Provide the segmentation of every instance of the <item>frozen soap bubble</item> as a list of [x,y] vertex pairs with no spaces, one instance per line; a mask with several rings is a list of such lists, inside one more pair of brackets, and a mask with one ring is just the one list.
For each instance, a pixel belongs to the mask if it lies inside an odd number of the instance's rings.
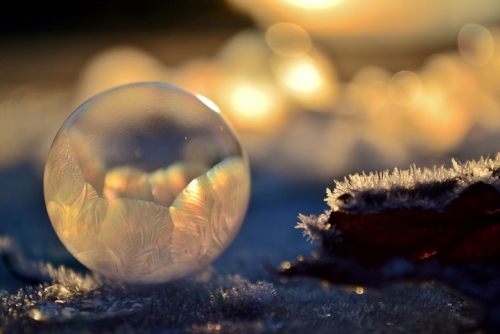
[[64,245],[80,262],[95,272],[109,278],[135,283],[159,283],[190,274],[209,264],[225,250],[234,238],[240,227],[247,208],[250,190],[250,178],[247,160],[232,130],[219,114],[208,107],[193,95],[171,85],[159,83],[136,83],[111,89],[88,100],[71,115],[59,131],[50,150],[44,173],[44,191],[47,208],[52,225]]

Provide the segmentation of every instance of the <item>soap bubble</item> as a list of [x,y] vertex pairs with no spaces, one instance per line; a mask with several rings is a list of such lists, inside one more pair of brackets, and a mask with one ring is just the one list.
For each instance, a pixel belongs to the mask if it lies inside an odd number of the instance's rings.
[[95,272],[111,279],[135,283],[160,283],[190,274],[209,264],[227,248],[240,228],[248,203],[250,188],[250,179],[247,159],[232,130],[217,112],[211,109],[195,96],[171,85],[160,83],[137,83],[118,87],[99,94],[87,101],[73,113],[59,131],[50,150],[44,173],[44,193],[49,216],[56,233],[67,248],[80,262]]

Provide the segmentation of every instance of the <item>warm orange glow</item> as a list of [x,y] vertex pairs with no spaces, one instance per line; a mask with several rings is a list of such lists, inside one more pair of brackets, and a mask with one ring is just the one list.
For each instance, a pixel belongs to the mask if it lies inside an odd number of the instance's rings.
[[176,71],[172,73],[170,82],[186,90],[195,94],[199,94],[205,97],[211,97],[213,89],[219,85],[222,69],[213,62],[207,59],[195,59],[184,64]]
[[396,103],[403,106],[409,106],[417,102],[422,92],[422,83],[420,77],[416,74],[412,72],[408,71],[400,71],[394,75],[391,79],[389,83],[388,90],[390,98]]
[[323,9],[331,7],[342,1],[343,0],[284,0],[284,1],[293,5],[296,6],[307,9],[312,9],[314,10],[319,9]]
[[300,105],[308,109],[315,110],[325,110],[335,101],[336,95],[336,89],[335,74],[333,70],[326,60],[316,53],[316,54],[290,58],[280,57],[275,57],[272,62],[272,66],[279,85],[292,99]]
[[379,81],[373,81],[363,88],[361,94],[361,101],[364,107],[364,111],[375,115],[384,108],[388,105],[388,99],[387,86],[385,82]]
[[79,104],[96,94],[113,87],[134,82],[147,81],[153,81],[168,82],[168,70],[161,62],[139,48],[126,46],[121,46],[108,49],[103,51],[92,58],[83,71],[79,89],[78,99],[77,103]]
[[222,112],[231,122],[236,127],[242,130],[263,131],[269,131],[274,130],[283,123],[287,110],[284,105],[282,96],[273,85],[263,80],[257,81],[251,81],[236,77],[228,77],[222,83],[216,92],[217,102],[221,107]]
[[283,269],[290,269],[291,267],[291,263],[289,261],[285,261],[281,263],[280,268]]
[[321,75],[319,72],[317,67],[315,67],[313,63],[308,61],[304,59],[301,59],[296,62],[292,62],[286,69],[281,78],[286,86],[297,93],[309,93],[319,89],[323,82]]
[[327,45],[332,46],[337,52],[347,56],[351,50],[364,51],[368,54],[372,51],[388,48],[395,50],[420,50],[425,46],[432,46],[435,50],[437,45],[448,44],[454,40],[460,27],[470,22],[483,23],[492,23],[497,22],[500,11],[500,2],[491,0],[459,1],[386,0],[382,1],[351,0],[347,1],[331,0],[225,0],[251,16],[260,27],[267,27],[280,22],[287,22],[299,25]]
[[432,251],[424,253],[421,257],[420,260],[426,259],[438,253],[437,252],[436,250],[432,250]]
[[261,31],[248,29],[237,34],[228,40],[217,55],[217,63],[224,69],[233,73],[234,74],[239,73],[252,76],[266,70],[266,65],[271,52],[268,47]]
[[384,108],[388,104],[389,100],[387,86],[390,79],[390,73],[383,68],[376,66],[368,66],[359,70],[353,78],[352,83],[349,90],[353,95],[351,100],[355,105],[359,105],[363,113],[376,114]]
[[459,99],[455,100],[451,99],[446,93],[434,87],[430,86],[424,88],[415,110],[414,117],[414,125],[422,130],[425,135],[421,138],[425,140],[422,144],[426,144],[430,146],[435,150],[442,150],[455,148],[462,141],[468,130],[473,122],[474,115],[468,110],[465,103]]
[[365,293],[364,292],[364,289],[362,287],[358,286],[354,288],[355,293],[360,295],[361,294]]
[[232,96],[231,101],[235,109],[244,117],[250,116],[253,117],[258,117],[266,114],[270,112],[271,103],[270,98],[262,90],[257,87],[253,87],[249,85],[243,85],[236,88]]
[[105,177],[103,193],[104,197],[110,200],[114,200],[118,198],[128,197],[129,198],[136,198],[144,200],[151,200],[151,190],[147,180],[148,174],[140,170],[128,167],[114,169],[108,172]]
[[[491,1],[479,0],[473,5],[466,3],[453,3],[453,9],[456,16],[446,15],[444,20],[443,13],[450,14],[450,4],[446,2],[424,2],[416,0],[408,0],[403,2],[396,0],[388,0],[381,2],[354,0],[345,1],[335,0],[227,0],[250,13],[260,24],[267,26],[279,22],[288,22],[300,25],[310,32],[321,34],[327,33],[340,34],[370,34],[370,36],[381,34],[389,34],[393,35],[395,31],[408,33],[424,31],[435,34],[450,34],[454,24],[464,23],[462,15],[473,6],[477,17],[491,17]],[[487,1],[489,6],[484,5]]]
[[267,45],[263,33],[253,30],[247,30],[236,35],[227,42],[217,56],[217,64],[222,70],[218,79],[214,81],[211,93],[206,95],[221,107],[222,112],[231,122],[234,126],[242,130],[261,131],[272,131],[282,124],[288,111],[283,94],[277,87],[269,70],[269,57],[273,54]]
[[451,92],[457,88],[458,76],[458,68],[455,60],[448,56],[441,54],[433,54],[425,61],[421,76],[424,86],[434,87],[444,92]]

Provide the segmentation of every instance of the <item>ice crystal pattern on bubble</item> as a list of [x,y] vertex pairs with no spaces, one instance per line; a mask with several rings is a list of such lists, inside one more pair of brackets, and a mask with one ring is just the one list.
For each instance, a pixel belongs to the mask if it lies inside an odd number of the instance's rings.
[[58,236],[71,253],[88,268],[106,277],[129,282],[162,282],[192,273],[210,263],[221,254],[234,238],[242,222],[249,196],[249,173],[246,159],[236,139],[228,126],[218,114],[204,105],[196,97],[172,86],[164,84],[145,83],[120,87],[95,97],[80,107],[68,120],[55,138],[45,169],[44,188],[48,213]]

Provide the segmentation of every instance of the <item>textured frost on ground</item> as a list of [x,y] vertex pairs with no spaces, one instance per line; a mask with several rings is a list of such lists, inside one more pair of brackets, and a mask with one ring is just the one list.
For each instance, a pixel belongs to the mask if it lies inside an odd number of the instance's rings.
[[[292,187],[290,180],[273,177],[277,184],[260,179],[260,191],[252,200],[265,205],[263,210],[252,210],[248,222],[231,251],[225,254],[212,272],[203,273],[203,280],[182,280],[140,291],[109,285],[106,281],[87,291],[80,282],[85,281],[85,275],[76,276],[74,272],[58,268],[59,277],[56,282],[39,285],[26,286],[17,292],[11,290],[1,293],[0,323],[4,332],[99,333],[249,333],[372,333],[376,332],[401,333],[402,329],[408,333],[453,333],[469,331],[480,322],[481,314],[478,305],[441,285],[408,285],[391,287],[380,292],[367,290],[360,295],[351,289],[339,289],[334,286],[325,287],[317,281],[299,280],[281,284],[277,278],[265,272],[261,264],[267,253],[272,252],[272,261],[288,258],[290,254],[309,251],[310,246],[287,224],[271,224],[269,218],[281,212],[289,212],[292,220],[295,213],[290,208],[303,207],[312,197],[321,198],[321,194],[303,197],[315,188],[324,189],[323,185]],[[253,314],[243,314],[231,308],[214,303],[214,295],[219,291],[242,290],[241,285],[234,281],[236,273],[253,285],[260,281],[272,284],[272,290],[263,285],[261,292],[277,292],[270,302],[253,308]],[[36,321],[31,310],[38,309],[45,311],[57,309],[57,304],[69,309],[58,311],[64,314],[72,314],[71,307],[80,312],[91,311],[92,316],[75,316],[72,320],[60,321]],[[43,291],[61,292],[61,303],[43,294]],[[47,238],[36,228],[37,239],[47,248]],[[302,210],[309,212],[322,212],[320,203]],[[77,294],[71,286],[79,286],[82,293]],[[7,281],[9,273],[2,268]],[[23,245],[28,244],[30,239],[24,239]],[[25,208],[27,202],[18,200]],[[284,196],[274,196],[277,192]],[[294,193],[302,194],[299,198]],[[249,302],[254,303],[254,297]]]
[[223,311],[232,314],[238,314],[250,316],[262,312],[263,308],[271,302],[276,295],[276,292],[272,283],[263,281],[259,281],[254,284],[238,275],[232,277],[228,277],[228,287],[217,289],[212,299],[214,306]]
[[301,281],[284,284],[267,280],[252,282],[240,276],[226,276],[211,272],[204,280],[188,279],[146,288],[114,285],[110,282],[96,281],[90,276],[80,275],[68,269],[51,270],[58,279],[52,283],[26,287],[13,294],[0,292],[1,304],[0,321],[5,332],[38,331],[65,333],[85,333],[95,331],[110,333],[144,332],[149,333],[166,332],[173,333],[188,332],[195,333],[288,332],[343,333],[348,332],[369,333],[375,330],[387,332],[403,332],[453,333],[477,327],[480,312],[476,305],[440,285],[409,285],[392,287],[381,293],[366,290],[361,294],[356,289],[322,285],[316,282]]

